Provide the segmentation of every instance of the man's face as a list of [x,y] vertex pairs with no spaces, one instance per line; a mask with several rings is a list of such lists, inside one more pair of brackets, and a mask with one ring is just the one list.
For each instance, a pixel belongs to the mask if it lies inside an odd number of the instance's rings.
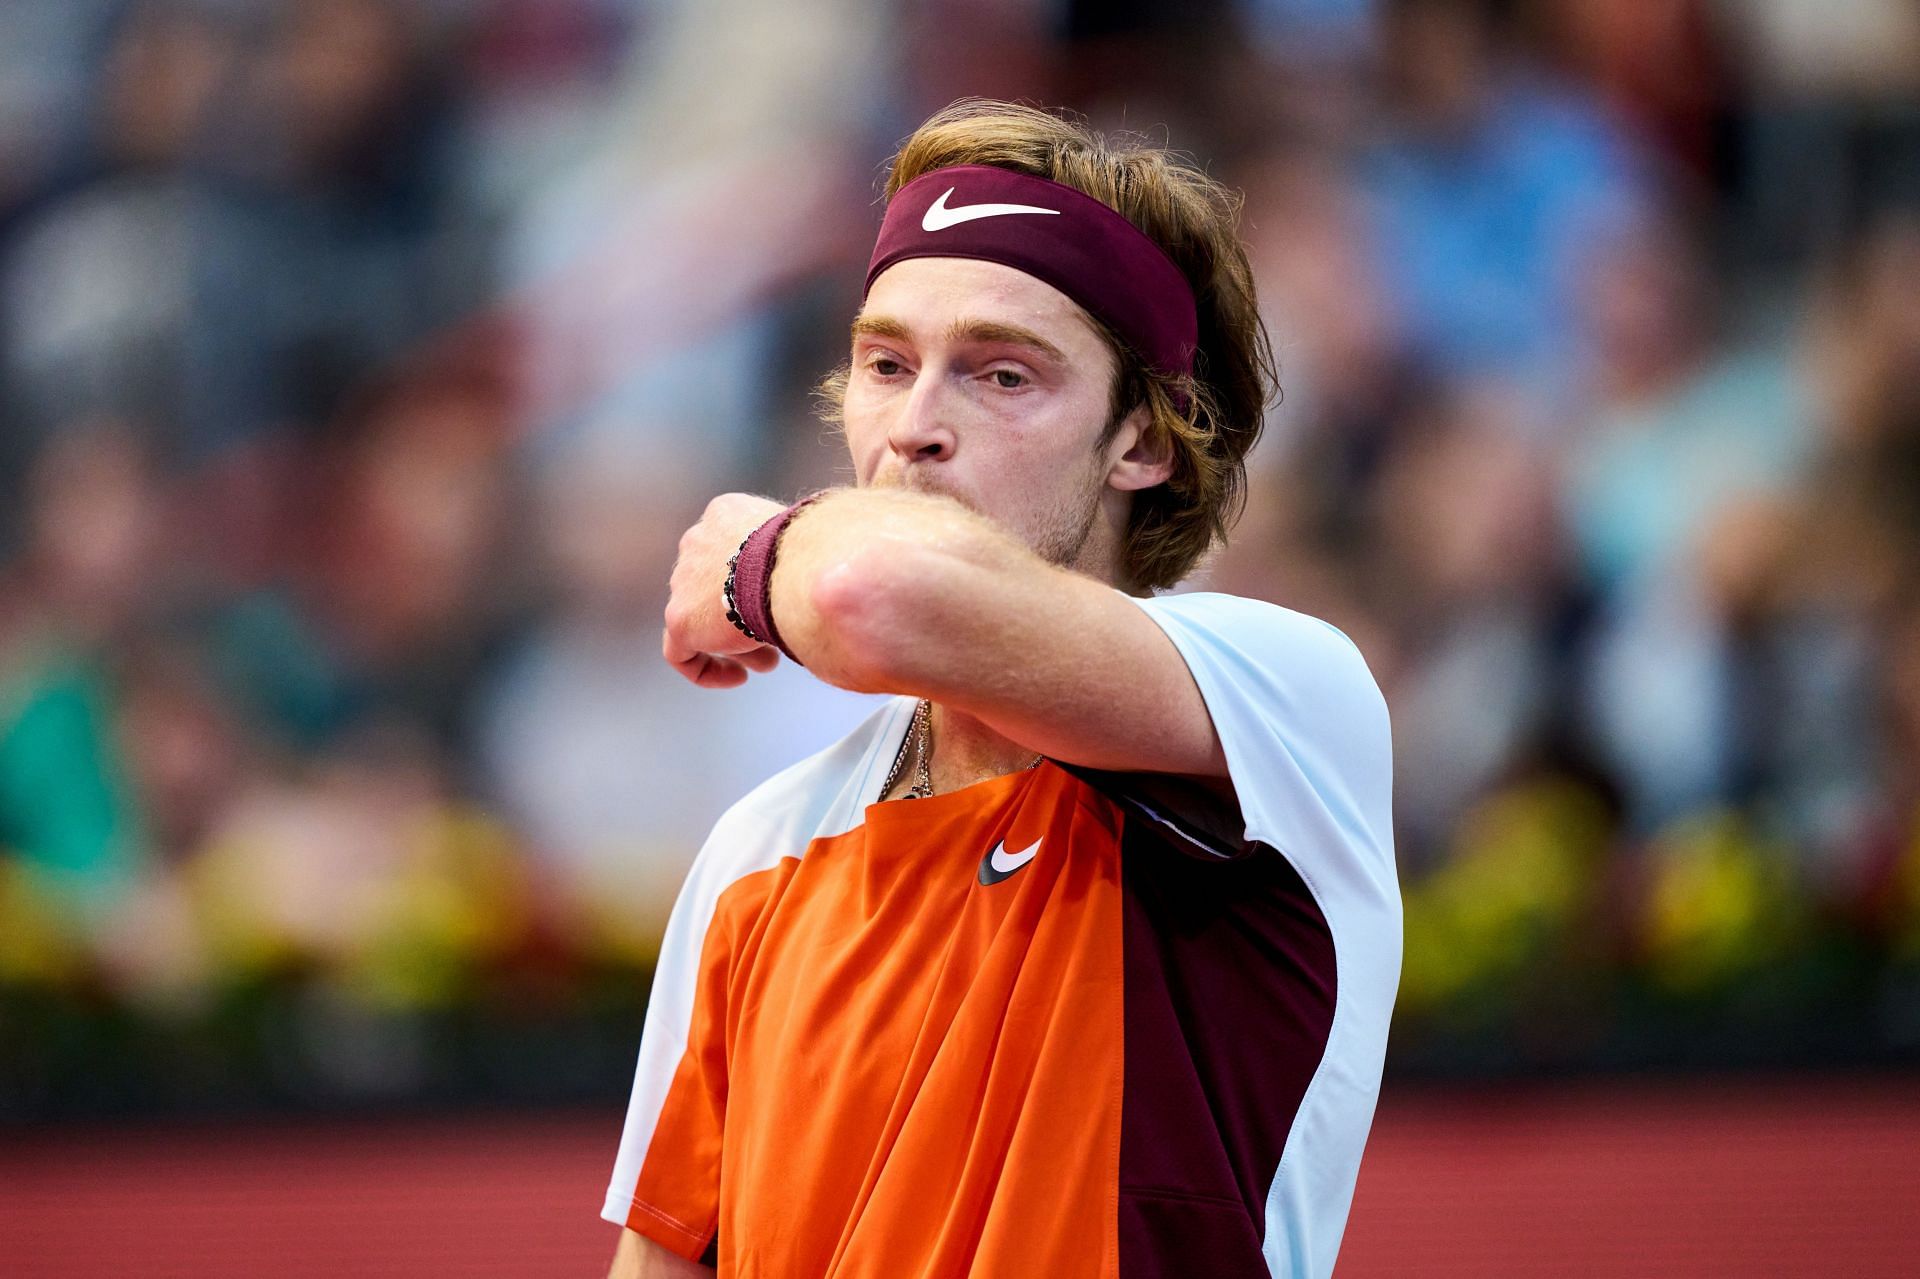
[[1116,531],[1112,511],[1124,518],[1128,498],[1108,484],[1109,449],[1102,447],[1116,367],[1113,353],[1076,304],[1052,286],[1000,263],[954,258],[915,258],[892,265],[875,281],[855,325],[843,422],[859,485],[942,493],[1007,527],[1047,560],[1107,577]]

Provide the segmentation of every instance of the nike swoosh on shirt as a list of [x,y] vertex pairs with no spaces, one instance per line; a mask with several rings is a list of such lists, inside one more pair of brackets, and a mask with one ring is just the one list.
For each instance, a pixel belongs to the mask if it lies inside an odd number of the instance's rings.
[[946,202],[956,188],[949,187],[924,213],[921,225],[924,231],[933,232],[975,219],[1020,214],[1058,215],[1060,211],[1041,207],[1007,203],[985,203],[949,208]]
[[1003,841],[996,844],[982,860],[979,871],[979,882],[984,886],[990,886],[1006,879],[1034,858],[1044,840],[1037,840],[1026,849],[1010,854],[1006,852]]

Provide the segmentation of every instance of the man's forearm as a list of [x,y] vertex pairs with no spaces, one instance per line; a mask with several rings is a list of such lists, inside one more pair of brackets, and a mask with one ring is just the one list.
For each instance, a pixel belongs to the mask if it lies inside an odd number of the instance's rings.
[[[771,577],[771,612],[782,641],[817,678],[849,690],[922,696],[972,716],[1010,741],[1058,759],[1097,768],[1225,776],[1224,755],[1204,701],[1179,651],[1143,610],[1104,582],[1044,561],[1005,528],[945,497],[896,490],[835,490],[793,517],[780,542]],[[720,596],[726,558],[754,528],[780,509],[767,499],[723,494],[685,537],[677,566],[662,651],[691,678],[718,688],[740,683],[771,650],[748,642],[725,618]]]
[[816,676],[836,685],[866,692],[916,692],[913,655],[932,659],[939,640],[928,633],[928,617],[919,602],[936,597],[954,603],[972,569],[989,568],[996,574],[1047,568],[1007,531],[948,498],[896,490],[836,490],[798,515],[784,534],[772,581],[772,606],[784,641]]

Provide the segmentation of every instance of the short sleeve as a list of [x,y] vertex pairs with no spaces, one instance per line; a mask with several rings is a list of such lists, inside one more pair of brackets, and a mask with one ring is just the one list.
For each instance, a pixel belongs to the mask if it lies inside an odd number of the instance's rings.
[[1396,883],[1392,850],[1390,729],[1385,701],[1360,652],[1340,631],[1319,619],[1261,601],[1215,593],[1195,593],[1134,600],[1174,642],[1197,684],[1222,743],[1247,839],[1281,850],[1308,881],[1359,874],[1384,891]]
[[708,1256],[718,1230],[721,1156],[728,1082],[728,1003],[739,939],[747,934],[765,902],[773,871],[761,871],[735,879],[716,895],[708,895],[698,864],[670,919],[655,975],[628,1114],[602,1216],[646,1236],[693,1261]]

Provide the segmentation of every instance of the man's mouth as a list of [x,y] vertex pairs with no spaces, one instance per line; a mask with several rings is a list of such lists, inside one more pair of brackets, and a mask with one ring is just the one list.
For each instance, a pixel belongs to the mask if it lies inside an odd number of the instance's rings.
[[979,514],[979,508],[966,494],[938,482],[929,471],[915,467],[909,467],[878,473],[867,486],[878,489],[897,489],[946,497]]

